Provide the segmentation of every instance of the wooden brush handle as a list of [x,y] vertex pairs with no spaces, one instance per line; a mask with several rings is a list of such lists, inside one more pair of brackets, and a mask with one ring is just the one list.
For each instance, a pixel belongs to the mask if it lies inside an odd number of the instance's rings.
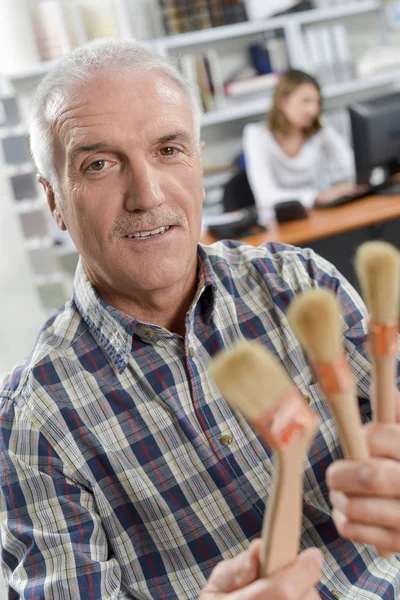
[[397,389],[395,381],[397,366],[397,355],[380,356],[372,355],[374,371],[375,394],[374,421],[381,423],[394,423],[396,419],[396,401]]
[[362,433],[362,425],[357,398],[354,389],[350,389],[340,393],[331,394],[325,391],[325,394],[339,429],[339,434],[345,457],[351,460],[363,460],[369,458],[369,453],[366,441]]
[[311,443],[316,433],[318,425],[318,420],[316,417],[314,427],[302,433],[300,438],[294,439],[284,448],[275,453],[275,470],[272,489],[267,506],[267,511],[264,519],[262,533],[263,544],[261,558],[260,576],[265,577],[286,566],[295,560],[299,551],[302,518],[303,490],[303,464]]
[[[345,457],[351,460],[362,460],[369,458],[369,453],[366,441],[362,434],[361,429],[362,425],[358,408],[358,404],[353,391],[339,395],[331,396],[328,400],[339,428],[339,433]],[[378,555],[388,558],[393,554],[381,548],[377,548]]]
[[[396,419],[396,405],[397,387],[395,382],[395,378],[397,369],[397,354],[382,356],[374,352],[371,352],[373,363],[375,389],[374,408],[374,414],[373,418],[375,422],[382,423],[394,423]],[[394,553],[378,547],[376,549],[379,555],[384,558],[390,558]]]

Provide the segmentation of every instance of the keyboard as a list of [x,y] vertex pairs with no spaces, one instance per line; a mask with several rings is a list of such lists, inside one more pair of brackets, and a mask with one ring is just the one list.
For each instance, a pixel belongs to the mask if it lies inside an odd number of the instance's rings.
[[374,192],[370,188],[369,190],[362,192],[350,195],[344,195],[337,198],[327,203],[314,205],[313,209],[322,209],[340,206],[362,199]]

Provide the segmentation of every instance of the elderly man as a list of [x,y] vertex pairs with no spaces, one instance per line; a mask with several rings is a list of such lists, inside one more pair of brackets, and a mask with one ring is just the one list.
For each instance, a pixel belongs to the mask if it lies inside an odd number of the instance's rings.
[[[186,83],[174,67],[140,43],[104,40],[92,43],[67,56],[42,82],[35,95],[31,123],[31,147],[51,211],[60,228],[68,230],[80,254],[72,299],[45,325],[29,358],[10,375],[1,391],[1,528],[2,557],[10,598],[96,600],[117,599],[286,600],[399,598],[400,584],[397,559],[379,559],[373,546],[400,551],[400,426],[376,426],[366,430],[373,458],[364,464],[340,460],[326,470],[341,454],[334,422],[284,313],[295,293],[314,286],[334,288],[345,310],[347,352],[357,378],[362,414],[369,420],[369,365],[364,352],[365,310],[356,293],[332,266],[311,252],[274,244],[258,248],[225,241],[206,247],[199,245],[203,199],[198,111]],[[290,567],[270,579],[258,580],[259,540],[265,504],[271,481],[271,453],[240,414],[229,408],[206,373],[209,358],[242,337],[259,340],[276,354],[323,421],[308,459],[305,482],[302,554]],[[326,479],[333,492],[335,527]]]

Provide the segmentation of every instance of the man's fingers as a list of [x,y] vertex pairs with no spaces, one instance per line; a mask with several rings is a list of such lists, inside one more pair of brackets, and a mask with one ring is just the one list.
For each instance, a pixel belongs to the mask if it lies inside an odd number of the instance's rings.
[[326,473],[326,477],[327,483],[331,491],[335,490],[340,491],[348,495],[366,495],[371,496],[400,498],[400,463],[390,459],[378,459],[372,458],[365,461],[360,461],[338,460],[331,464]]
[[321,574],[321,568],[324,560],[322,552],[314,548],[305,551],[297,558],[296,562],[274,574],[269,579],[272,585],[276,585],[285,592],[284,598],[297,598],[301,599],[305,595],[310,592],[310,587],[314,585],[319,581]]
[[301,600],[321,600],[321,598],[317,591],[315,589],[308,594],[304,596]]
[[[219,597],[219,594],[229,594],[229,600],[264,600],[268,598],[279,600],[302,600],[313,591],[313,587],[320,579],[323,555],[318,549],[310,549],[302,553],[293,564],[267,578],[257,579],[259,567],[261,540],[257,540],[251,544],[248,550],[229,560],[222,561],[214,569],[201,597],[203,600]],[[314,600],[312,595],[309,600]]]
[[334,509],[332,512],[332,516],[339,534],[343,537],[350,539],[355,542],[374,546],[378,548],[383,548],[387,551],[393,553],[400,552],[400,532],[381,527],[350,522],[339,512]]
[[255,540],[246,551],[231,559],[223,561],[217,565],[213,570],[206,586],[203,592],[211,593],[215,591],[219,593],[228,593],[240,589],[254,581],[258,577],[261,540]]
[[400,426],[397,424],[384,424],[370,423],[365,425],[364,429],[371,457],[372,456],[386,458],[400,461],[400,445],[398,442],[400,434]]
[[378,498],[351,496],[346,496],[340,492],[332,491],[330,494],[330,499],[334,509],[340,512],[352,523],[378,525],[381,527],[400,530],[400,500],[382,498]]

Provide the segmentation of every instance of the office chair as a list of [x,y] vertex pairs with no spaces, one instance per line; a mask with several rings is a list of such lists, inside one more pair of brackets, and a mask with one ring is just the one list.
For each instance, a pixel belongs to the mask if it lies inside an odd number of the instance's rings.
[[224,212],[229,212],[255,206],[255,201],[247,177],[246,172],[243,171],[236,174],[229,180],[225,186],[222,199],[224,210]]

